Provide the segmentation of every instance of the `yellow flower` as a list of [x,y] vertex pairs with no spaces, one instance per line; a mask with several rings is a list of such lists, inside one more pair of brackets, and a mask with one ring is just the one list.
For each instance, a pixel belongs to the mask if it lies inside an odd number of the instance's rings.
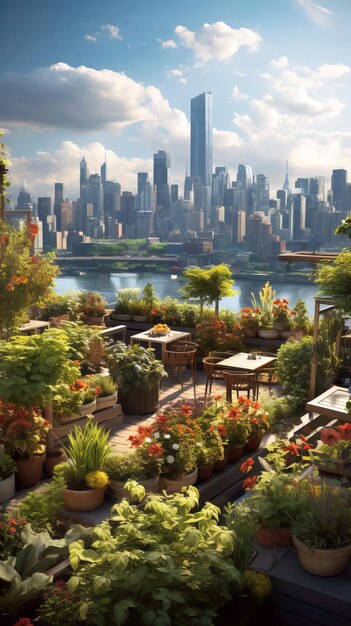
[[243,574],[243,586],[253,598],[256,602],[261,603],[271,592],[271,583],[269,577],[265,574],[252,570],[246,570]]
[[86,482],[89,487],[93,489],[105,487],[108,483],[109,481],[108,477],[106,473],[102,471],[95,471],[87,474],[85,478]]

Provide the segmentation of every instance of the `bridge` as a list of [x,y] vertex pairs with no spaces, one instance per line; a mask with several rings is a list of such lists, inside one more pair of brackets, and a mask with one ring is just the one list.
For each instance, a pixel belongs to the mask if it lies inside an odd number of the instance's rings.
[[70,256],[59,256],[55,259],[55,263],[61,267],[81,266],[98,265],[96,264],[110,265],[116,263],[132,264],[136,263],[143,264],[175,265],[179,265],[179,255],[167,255],[166,257],[148,256],[112,256],[114,255],[106,256]]

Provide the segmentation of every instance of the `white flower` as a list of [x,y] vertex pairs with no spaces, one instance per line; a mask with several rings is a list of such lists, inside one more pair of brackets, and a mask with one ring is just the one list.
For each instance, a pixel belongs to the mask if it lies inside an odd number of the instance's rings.
[[196,444],[198,447],[202,447],[202,443],[200,442],[196,442]]
[[179,449],[179,445],[176,443],[175,442],[172,446],[172,449],[177,450]]
[[145,441],[148,443],[149,443],[153,440],[152,439],[148,437],[144,439],[146,440]]
[[159,432],[155,431],[153,434],[154,438],[157,439],[161,436],[160,435]]
[[166,439],[170,439],[170,435],[169,434],[165,434],[164,437]]
[[172,455],[169,455],[166,457],[166,461],[170,464],[174,463],[175,459]]

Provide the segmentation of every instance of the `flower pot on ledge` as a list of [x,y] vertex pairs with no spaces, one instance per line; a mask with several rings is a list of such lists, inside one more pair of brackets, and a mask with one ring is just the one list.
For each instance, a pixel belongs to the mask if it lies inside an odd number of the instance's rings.
[[269,339],[278,339],[280,334],[279,331],[272,328],[270,329],[259,328],[258,331],[258,336],[262,338]]
[[254,338],[258,336],[258,329],[256,328],[243,328],[243,332],[245,337],[250,338]]
[[182,487],[187,486],[194,485],[197,479],[198,475],[198,468],[196,467],[192,472],[188,474],[184,474],[175,479],[170,478],[167,474],[165,475],[160,475],[159,487],[159,491],[166,490],[168,494],[179,492],[181,491]]
[[102,326],[103,324],[104,316],[94,316],[90,315],[88,316],[82,316],[81,319],[83,323],[89,326]]
[[123,412],[129,415],[143,415],[153,413],[157,410],[159,397],[159,386],[157,382],[151,389],[145,389],[137,388],[131,389],[126,392],[122,392],[119,388],[118,393],[118,400],[122,407]]

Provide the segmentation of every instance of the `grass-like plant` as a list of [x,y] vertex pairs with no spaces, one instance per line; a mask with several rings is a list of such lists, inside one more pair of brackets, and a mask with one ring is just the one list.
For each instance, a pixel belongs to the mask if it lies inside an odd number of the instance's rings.
[[69,459],[74,483],[74,487],[84,487],[86,483],[85,479],[87,474],[102,469],[110,452],[109,436],[109,432],[98,426],[92,419],[88,419],[83,428],[79,426],[75,426],[68,436],[68,445],[65,449]]

